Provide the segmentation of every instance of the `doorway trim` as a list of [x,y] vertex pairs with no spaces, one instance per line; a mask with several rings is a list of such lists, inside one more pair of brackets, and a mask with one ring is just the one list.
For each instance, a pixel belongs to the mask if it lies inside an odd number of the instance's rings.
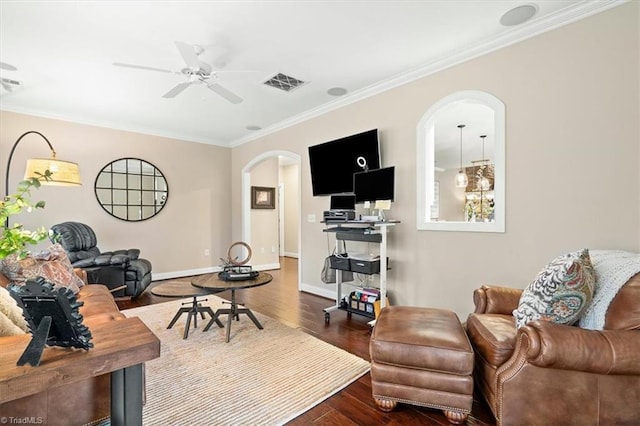
[[242,170],[241,197],[242,231],[242,240],[250,244],[251,242],[251,212],[250,205],[251,171],[256,165],[269,158],[282,156],[292,159],[298,163],[298,216],[298,289],[300,290],[302,279],[302,270],[303,260],[302,245],[302,216],[301,165],[301,156],[293,152],[278,150],[264,152],[255,157],[246,164]]

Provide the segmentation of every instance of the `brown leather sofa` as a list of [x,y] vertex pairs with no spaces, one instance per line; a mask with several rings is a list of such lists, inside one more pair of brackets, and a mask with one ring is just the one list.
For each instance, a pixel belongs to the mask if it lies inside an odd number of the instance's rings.
[[[0,404],[0,419],[21,419],[28,418],[49,425],[78,425],[91,424],[110,415],[110,374],[104,374],[93,378],[53,388],[44,392]],[[85,303],[79,310],[84,318],[84,323],[90,330],[106,322],[120,320],[125,318],[118,308],[106,286],[92,284],[81,287],[76,299]],[[8,352],[8,345],[12,345],[12,337],[0,337],[0,352]],[[9,282],[5,276],[0,273],[0,286],[6,287]],[[86,283],[86,274],[80,270],[75,271]],[[3,395],[1,400],[6,400],[10,395]],[[27,366],[23,368],[38,368]]]
[[483,286],[474,292],[475,312],[469,315],[466,324],[467,333],[475,352],[475,381],[500,425],[640,425],[640,274],[636,274],[624,285],[610,305],[606,315],[604,330],[596,331],[542,321],[533,321],[517,330],[512,312],[518,305],[522,290],[492,286]]

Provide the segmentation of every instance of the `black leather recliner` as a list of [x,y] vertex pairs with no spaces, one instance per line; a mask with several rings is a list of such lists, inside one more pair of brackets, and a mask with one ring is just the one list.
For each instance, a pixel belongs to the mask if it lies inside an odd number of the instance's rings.
[[77,222],[65,222],[52,226],[53,240],[61,245],[67,253],[72,266],[84,269],[87,273],[89,283],[103,284],[112,289],[126,285],[123,289],[113,292],[114,296],[125,296],[136,297],[141,294],[151,282],[151,273],[152,265],[148,260],[139,258],[140,249],[131,249],[101,252],[97,246],[96,234],[88,225]]

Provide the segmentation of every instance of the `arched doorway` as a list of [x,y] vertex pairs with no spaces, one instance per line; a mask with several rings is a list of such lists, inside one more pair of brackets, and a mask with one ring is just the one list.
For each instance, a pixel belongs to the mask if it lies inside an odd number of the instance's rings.
[[[298,287],[300,287],[302,274],[301,227],[301,169],[300,165],[301,159],[300,155],[287,151],[269,151],[259,155],[247,163],[242,170],[241,200],[242,222],[242,240],[252,244],[252,220],[251,197],[251,187],[256,186],[256,182],[252,182],[252,171],[259,167],[263,162],[276,159],[281,169],[285,166],[297,165],[297,169],[294,176],[296,188],[293,192],[287,191],[287,195],[286,202],[295,204],[295,227],[298,258]],[[278,225],[277,234],[281,236],[286,236],[286,232],[283,228],[285,224],[282,220],[278,220]],[[281,194],[279,190],[281,186],[281,180],[279,176],[276,192]],[[276,204],[279,214],[283,205]],[[278,254],[284,251],[278,246]],[[283,244],[283,240],[278,243]],[[279,218],[283,217],[280,213]]]

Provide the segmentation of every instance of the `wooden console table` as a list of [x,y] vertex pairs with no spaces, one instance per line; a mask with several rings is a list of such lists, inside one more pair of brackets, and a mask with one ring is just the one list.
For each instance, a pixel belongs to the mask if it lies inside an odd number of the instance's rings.
[[87,351],[78,349],[55,347],[48,347],[44,350],[40,364],[37,368],[29,365],[17,366],[17,361],[31,339],[30,334],[3,338],[3,347],[0,353],[0,404],[61,386],[111,372],[111,424],[115,426],[124,425],[142,425],[143,363],[160,356],[160,341],[150,329],[137,317],[108,322],[91,328],[93,348]]

